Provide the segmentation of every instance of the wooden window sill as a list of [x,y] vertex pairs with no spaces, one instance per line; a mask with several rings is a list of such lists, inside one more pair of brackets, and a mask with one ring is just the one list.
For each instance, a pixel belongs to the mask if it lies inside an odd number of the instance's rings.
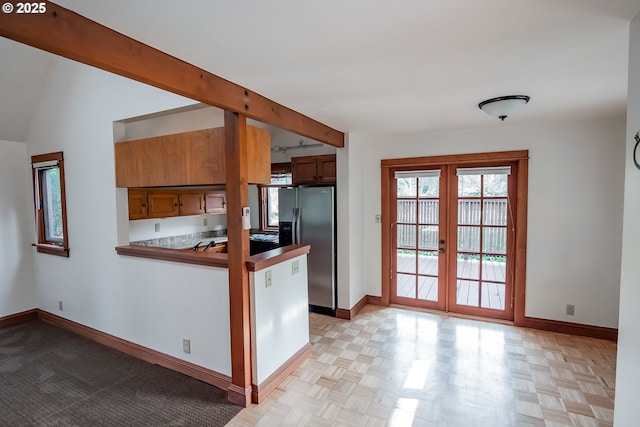
[[47,244],[32,244],[36,249],[38,253],[44,253],[57,256],[65,257],[69,257],[69,248],[67,248],[55,245]]
[[205,252],[198,252],[190,250],[172,249],[134,245],[128,245],[126,246],[120,246],[115,248],[118,255],[128,256],[184,263],[222,268],[228,268],[228,257],[226,253]]

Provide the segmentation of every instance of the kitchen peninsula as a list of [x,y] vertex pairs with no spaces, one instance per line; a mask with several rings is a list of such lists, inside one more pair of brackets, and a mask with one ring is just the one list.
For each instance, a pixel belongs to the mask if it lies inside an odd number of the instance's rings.
[[[310,354],[308,315],[308,286],[307,255],[311,248],[307,245],[290,245],[278,248],[277,235],[255,235],[252,239],[248,229],[237,230],[227,237],[227,190],[225,155],[225,128],[213,128],[115,143],[116,186],[125,189],[129,224],[128,243],[115,247],[117,254],[143,277],[149,269],[161,269],[176,280],[172,286],[189,288],[189,281],[196,277],[199,286],[216,290],[222,297],[205,301],[211,311],[229,319],[229,323],[208,324],[211,338],[215,337],[215,350],[231,363],[214,366],[198,363],[185,369],[181,363],[168,366],[227,390],[230,401],[245,405],[249,400],[257,404]],[[270,144],[268,131],[247,125],[248,184],[266,184],[270,182]],[[239,335],[236,316],[242,312],[251,344],[239,353],[233,337]],[[248,355],[250,379],[248,386],[239,387],[245,380],[234,375],[234,366],[239,360],[238,354]],[[194,360],[191,350],[199,348],[191,343],[188,351],[172,355],[186,361]],[[239,291],[247,297],[244,304],[233,303]],[[240,270],[244,276],[242,283],[235,281]],[[188,315],[196,320],[201,314],[194,312]],[[171,233],[175,230],[184,230],[192,234]],[[187,231],[191,226],[196,232]]]

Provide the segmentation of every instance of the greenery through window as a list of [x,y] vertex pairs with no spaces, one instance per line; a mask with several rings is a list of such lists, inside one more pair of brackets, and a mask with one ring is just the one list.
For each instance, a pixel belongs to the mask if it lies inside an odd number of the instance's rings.
[[273,173],[272,172],[270,185],[262,186],[260,191],[262,212],[261,219],[261,229],[266,230],[277,230],[279,226],[279,219],[278,214],[279,210],[278,203],[278,190],[284,186],[291,185],[292,181],[292,175],[290,171],[283,171],[285,172]]
[[38,252],[62,256],[69,256],[69,251],[67,239],[64,176],[64,162],[62,152],[32,156],[32,164],[34,172],[34,186],[38,233],[38,241],[36,245]]

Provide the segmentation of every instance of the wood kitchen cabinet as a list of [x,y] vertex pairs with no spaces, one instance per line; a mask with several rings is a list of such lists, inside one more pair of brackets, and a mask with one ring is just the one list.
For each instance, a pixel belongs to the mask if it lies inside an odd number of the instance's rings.
[[205,193],[205,209],[206,213],[226,213],[226,191],[213,191]]
[[292,184],[297,185],[322,184],[336,184],[336,155],[320,155],[318,156],[293,157],[291,160],[292,172]]
[[[175,134],[116,143],[115,149],[116,186],[120,188],[198,186],[226,184],[225,148],[225,136],[224,127]],[[247,125],[248,184],[270,184],[270,165],[271,159],[270,134],[267,130]]]
[[129,219],[131,220],[144,219],[148,218],[148,210],[147,191],[139,190],[129,190],[128,195],[128,201]]
[[160,192],[148,192],[149,218],[161,218],[177,216],[180,214],[179,203],[179,197],[178,193]]
[[179,215],[196,215],[205,213],[205,197],[204,193],[200,192],[189,192],[185,193],[179,193]]
[[129,220],[196,215],[207,213],[211,214],[226,213],[226,191],[203,188],[199,189],[141,189],[133,188],[128,190],[129,214]]

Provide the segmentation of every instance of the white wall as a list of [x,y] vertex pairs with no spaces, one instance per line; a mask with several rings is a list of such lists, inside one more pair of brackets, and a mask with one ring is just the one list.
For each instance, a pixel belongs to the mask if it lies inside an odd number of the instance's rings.
[[[297,352],[309,343],[308,284],[307,255],[302,255],[259,271],[250,273],[251,300],[251,322],[255,326],[252,330],[252,360],[253,364],[252,379],[254,384],[259,385],[285,363]],[[267,272],[271,273],[272,284],[267,288],[266,277]],[[299,268],[297,273],[293,274],[292,267],[294,263],[298,263]]]
[[[113,249],[123,237],[118,234],[117,223],[122,217],[127,222],[126,209],[116,208],[116,197],[121,201],[126,192],[115,188],[113,134],[113,121],[192,104],[190,100],[89,67],[56,57],[47,79],[40,103],[31,125],[28,140],[29,155],[64,150],[65,161],[70,257],[64,258],[36,253],[34,260],[38,307],[88,326],[227,375],[231,374],[227,269],[214,268],[118,256]],[[182,353],[182,337],[191,338],[191,354]],[[64,311],[58,311],[58,301],[64,301]],[[28,211],[23,214],[31,219],[34,212]]]
[[637,425],[640,418],[640,407],[638,403],[638,384],[640,384],[640,370],[638,363],[640,356],[640,311],[637,306],[640,299],[640,171],[633,165],[632,156],[635,143],[633,136],[640,130],[640,13],[631,21],[630,32],[630,46],[626,149],[626,165],[624,203],[624,218],[622,252],[619,330],[617,365],[616,392],[614,421],[616,426],[628,426]]
[[[375,215],[381,213],[380,159],[526,149],[530,151],[526,315],[536,317],[617,328],[618,316],[624,165],[624,117],[571,123],[542,123],[537,125],[517,126],[497,122],[489,128],[416,135],[387,136],[350,134],[348,162],[349,194],[348,199],[351,269],[362,269],[360,283],[350,279],[350,301],[353,306],[364,294],[381,295],[381,226],[375,223]],[[565,304],[575,304],[575,316],[565,316]]]
[[30,183],[31,175],[30,158],[28,157],[26,144],[18,142],[0,141],[0,317],[17,313],[37,307],[33,269],[33,258],[34,248],[30,245],[35,242],[33,194]]

